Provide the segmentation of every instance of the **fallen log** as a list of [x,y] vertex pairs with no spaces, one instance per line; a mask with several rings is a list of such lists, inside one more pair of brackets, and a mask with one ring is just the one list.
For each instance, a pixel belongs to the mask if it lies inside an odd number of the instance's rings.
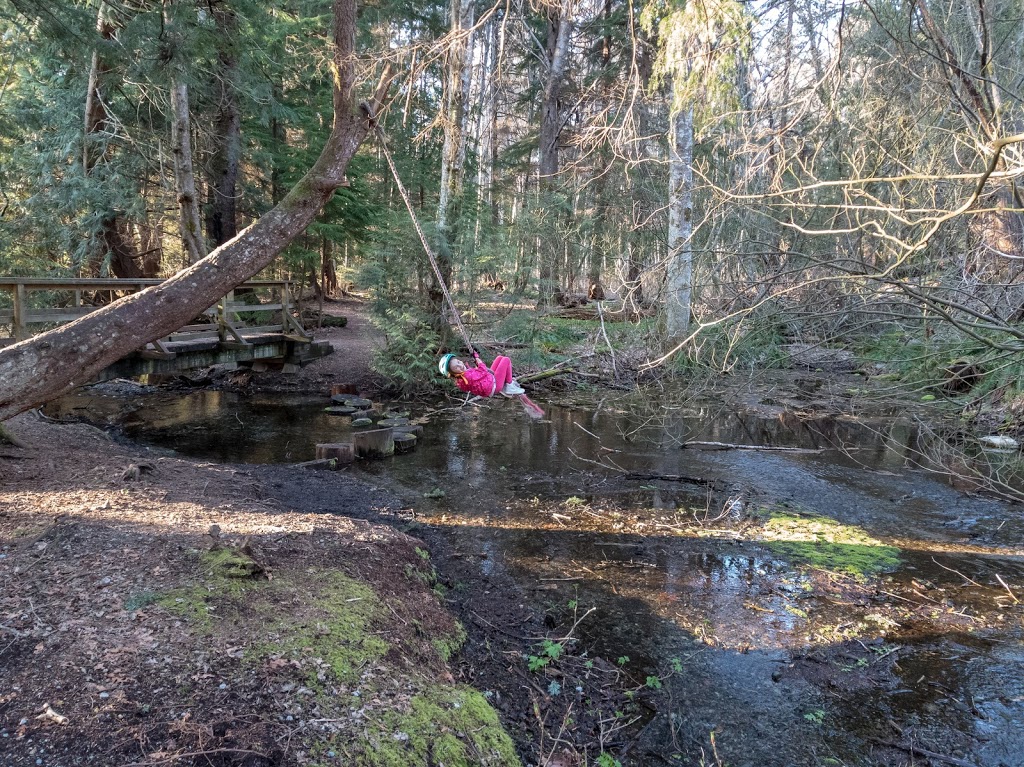
[[519,383],[532,383],[559,375],[576,372],[570,368],[564,368],[560,369],[552,368],[547,370],[521,377],[517,379]]

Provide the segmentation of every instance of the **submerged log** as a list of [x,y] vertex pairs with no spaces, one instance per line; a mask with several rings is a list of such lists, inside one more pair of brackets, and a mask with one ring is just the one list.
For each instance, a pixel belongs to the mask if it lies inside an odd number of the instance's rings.
[[359,432],[353,434],[353,444],[355,456],[362,459],[376,459],[383,458],[393,455],[395,451],[395,446],[393,429],[385,428]]
[[349,464],[353,462],[355,455],[354,448],[352,443],[324,443],[316,445],[316,460],[334,459],[340,464]]
[[652,480],[663,481],[687,483],[705,486],[717,491],[723,491],[729,487],[724,481],[715,479],[708,479],[683,475],[652,473],[628,472],[623,477],[628,480],[643,480],[648,481]]

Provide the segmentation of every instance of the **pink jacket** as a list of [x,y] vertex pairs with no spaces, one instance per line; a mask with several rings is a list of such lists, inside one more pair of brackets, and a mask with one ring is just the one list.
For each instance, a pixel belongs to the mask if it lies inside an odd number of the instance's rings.
[[495,393],[496,383],[494,375],[481,359],[476,357],[477,368],[469,368],[461,375],[454,376],[454,382],[459,389],[465,392],[484,397],[490,397]]

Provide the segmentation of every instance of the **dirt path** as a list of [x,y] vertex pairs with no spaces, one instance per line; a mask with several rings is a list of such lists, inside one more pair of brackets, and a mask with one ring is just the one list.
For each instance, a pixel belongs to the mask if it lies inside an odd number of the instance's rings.
[[371,322],[369,300],[358,296],[348,296],[324,304],[324,314],[333,317],[345,317],[348,323],[343,327],[324,327],[315,331],[316,341],[328,341],[334,349],[334,353],[311,363],[296,373],[263,373],[252,380],[253,385],[261,389],[316,391],[328,390],[332,384],[353,384],[361,391],[370,392],[380,389],[381,379],[371,368],[373,355],[384,343],[384,334]]

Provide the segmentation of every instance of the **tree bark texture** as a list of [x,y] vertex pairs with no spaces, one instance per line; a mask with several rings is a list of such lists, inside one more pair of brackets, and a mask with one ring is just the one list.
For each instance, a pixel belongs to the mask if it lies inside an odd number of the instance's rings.
[[[334,0],[334,117],[332,131],[317,162],[279,204],[229,242],[161,284],[129,296],[69,324],[0,350],[0,422],[41,404],[91,380],[102,369],[128,353],[179,328],[231,290],[269,265],[277,254],[308,227],[344,179],[345,168],[369,129],[369,123],[354,103],[354,58],[356,19],[356,0]],[[375,111],[385,87],[383,82],[370,108]]]
[[693,180],[692,169],[693,147],[693,111],[691,106],[685,106],[671,117],[670,156],[668,246],[666,298],[666,327],[669,343],[674,345],[688,333],[690,320],[692,284],[692,202]]
[[[559,168],[559,143],[562,125],[561,88],[565,76],[567,56],[572,30],[570,0],[564,0],[561,4],[547,9],[547,27],[546,54],[548,72],[542,99],[538,168],[541,205],[549,206],[556,190]],[[557,271],[557,265],[562,254],[560,243],[552,236],[541,236],[538,242],[539,258],[539,291],[538,304],[545,307],[551,304],[559,289]],[[556,221],[558,215],[552,211],[551,218]]]
[[189,101],[187,85],[175,77],[171,89],[172,125],[172,151],[173,155],[177,197],[179,208],[179,224],[183,247],[189,264],[196,263],[207,255],[207,250],[201,227],[197,194],[193,166]]
[[207,234],[214,246],[220,246],[237,235],[237,191],[241,158],[241,112],[238,102],[239,63],[235,49],[238,20],[234,12],[218,4],[213,6],[213,16],[219,32],[218,64],[215,74],[214,92],[217,100],[212,153],[208,161],[208,185]]
[[[83,172],[87,177],[109,151],[109,144],[105,136],[111,129],[111,119],[104,102],[104,86],[111,69],[98,46],[93,52],[87,89],[84,122],[83,151]],[[143,276],[143,271],[137,262],[138,256],[127,226],[117,212],[110,210],[102,217],[96,245],[88,259],[87,270],[94,275],[101,275],[104,257],[109,253],[111,273],[117,277],[134,278]],[[97,13],[96,31],[103,42],[115,40],[117,28],[111,18],[111,12],[106,2],[102,2]]]

